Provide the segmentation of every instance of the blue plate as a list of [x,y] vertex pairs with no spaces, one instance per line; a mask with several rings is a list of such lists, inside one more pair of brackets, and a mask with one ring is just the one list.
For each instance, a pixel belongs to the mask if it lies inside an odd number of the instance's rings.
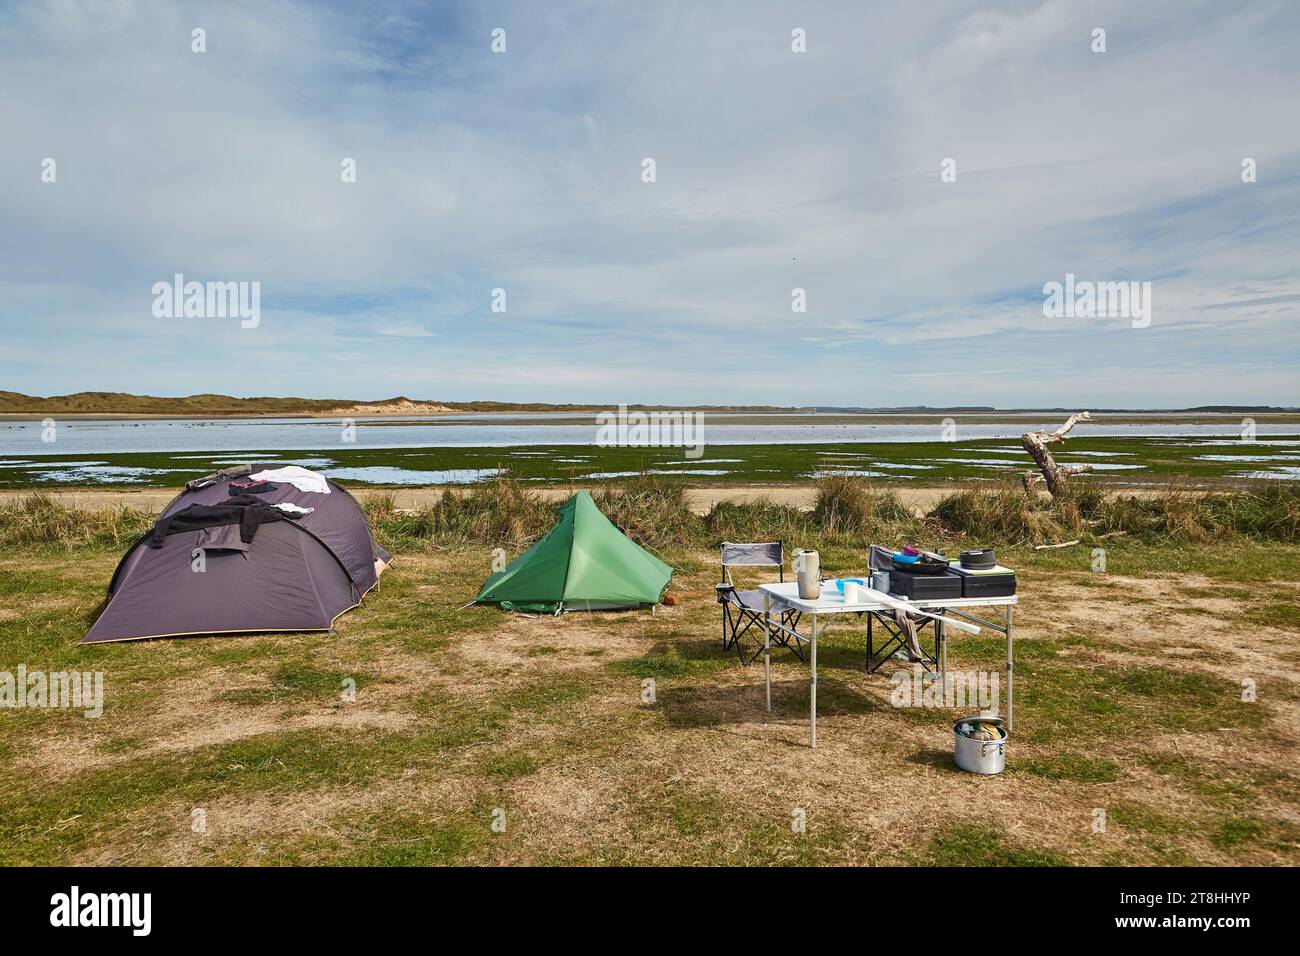
[[836,579],[835,584],[838,592],[842,594],[844,591],[845,582],[855,582],[863,586],[867,586],[867,581],[859,578],[847,578],[845,579]]

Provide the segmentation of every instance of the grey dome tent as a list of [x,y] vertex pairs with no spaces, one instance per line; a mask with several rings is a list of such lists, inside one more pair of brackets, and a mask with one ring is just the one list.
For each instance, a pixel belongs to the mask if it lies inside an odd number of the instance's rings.
[[[342,613],[356,606],[377,582],[390,557],[374,540],[360,505],[348,492],[333,482],[322,483],[330,492],[305,491],[290,483],[279,483],[254,495],[237,495],[230,483],[279,464],[242,466],[194,481],[163,510],[153,528],[130,548],[118,566],[109,585],[109,602],[81,643],[245,633],[329,630]],[[291,516],[273,507],[285,503],[311,512]]]

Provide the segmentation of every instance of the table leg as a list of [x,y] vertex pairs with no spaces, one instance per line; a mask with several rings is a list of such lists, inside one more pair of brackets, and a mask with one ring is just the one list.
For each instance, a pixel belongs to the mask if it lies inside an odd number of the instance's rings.
[[770,662],[770,597],[764,592],[764,611],[763,615],[764,637],[764,664],[766,695],[766,711],[771,712],[771,685]]
[[1009,604],[1006,609],[1006,663],[1007,685],[1007,728],[1008,734],[1013,729],[1013,691],[1014,673],[1013,650],[1013,608]]
[[946,653],[947,649],[946,630],[942,621],[935,621],[936,637],[936,649],[938,660],[938,667],[941,680],[946,681],[947,668],[946,665]]
[[811,747],[816,748],[816,721],[817,689],[817,635],[818,631],[817,620],[817,613],[812,613],[811,640],[811,676],[810,687],[811,709]]

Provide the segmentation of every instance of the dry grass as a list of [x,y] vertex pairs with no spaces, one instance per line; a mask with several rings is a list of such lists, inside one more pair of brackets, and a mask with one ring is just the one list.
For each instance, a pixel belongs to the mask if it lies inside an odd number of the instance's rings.
[[989,488],[971,488],[956,493],[942,500],[930,514],[945,527],[955,533],[971,537],[983,544],[1009,543],[1020,544],[1059,541],[1079,530],[1079,511],[1072,501],[1061,507],[1054,507],[1053,502],[1028,493],[1018,484],[1008,482]]
[[[11,712],[0,725],[0,759],[18,771],[0,778],[0,855],[6,863],[882,863],[1293,864],[1300,861],[1296,765],[1300,750],[1300,683],[1278,658],[1295,642],[1283,619],[1249,631],[1244,617],[1262,602],[1296,602],[1300,548],[1279,546],[1267,580],[1239,579],[1252,549],[1117,547],[1107,576],[1089,572],[1087,552],[1008,553],[1023,582],[1018,624],[1016,723],[1007,773],[990,779],[963,774],[951,765],[950,711],[893,709],[888,676],[861,671],[861,635],[846,621],[827,631],[820,650],[818,751],[807,748],[807,670],[784,652],[774,659],[774,711],[763,711],[761,669],[742,667],[718,645],[715,552],[693,547],[675,552],[677,607],[642,612],[536,617],[459,606],[473,595],[491,565],[487,550],[402,554],[366,606],[343,617],[338,633],[73,647],[117,556],[101,550],[45,561],[33,576],[28,553],[0,556],[0,595],[29,611],[19,620],[0,620],[0,669],[75,667],[105,670],[109,705],[98,721],[59,712]],[[1001,641],[983,635],[953,641],[949,663],[956,669],[997,669]],[[1241,675],[1257,678],[1259,701],[1240,702]],[[207,809],[208,831],[196,835],[189,824],[193,807]],[[338,698],[344,676],[358,680],[356,703]],[[808,833],[790,832],[794,809],[807,812]],[[1096,807],[1108,812],[1107,833],[1091,831]],[[508,814],[505,834],[489,826],[498,807]],[[1198,567],[1177,572],[1155,563],[1157,557]],[[656,681],[656,702],[641,699],[646,677]]]
[[9,550],[31,547],[52,547],[64,550],[87,547],[105,547],[122,548],[140,537],[152,524],[153,516],[124,508],[89,510],[73,508],[60,503],[47,494],[35,493],[0,503],[0,547]]
[[[763,500],[717,504],[704,516],[693,513],[682,485],[648,475],[596,490],[596,504],[631,538],[654,550],[714,546],[722,540],[778,540],[816,547],[913,542],[952,544],[973,541],[986,545],[1034,544],[1120,533],[1159,542],[1198,542],[1239,536],[1269,541],[1300,542],[1300,488],[1276,485],[1205,495],[1171,485],[1158,495],[1110,495],[1080,479],[1058,500],[1029,494],[1015,481],[963,489],[940,500],[924,519],[917,519],[892,489],[855,477],[834,476],[819,480],[811,512]],[[516,480],[500,479],[465,489],[444,490],[426,507],[398,509],[394,492],[366,495],[363,505],[379,536],[396,552],[430,549],[525,548],[552,527],[562,502]],[[139,536],[150,525],[153,516],[125,509],[85,510],[68,507],[43,493],[0,501],[0,547],[119,548]]]
[[700,520],[689,508],[683,485],[646,475],[628,482],[619,487],[602,487],[594,497],[597,506],[626,534],[646,547],[657,550],[685,547],[699,540]]
[[1073,537],[1123,533],[1163,542],[1199,542],[1241,536],[1271,541],[1300,542],[1300,489],[1282,482],[1260,488],[1242,489],[1207,495],[1172,484],[1156,495],[1109,495],[1077,478],[1067,493],[1053,499],[1027,493],[1019,483],[1003,482],[991,488],[969,488],[945,498],[929,514],[949,531],[992,543],[1041,543]]
[[517,482],[507,479],[497,480],[463,490],[448,489],[431,507],[407,511],[397,511],[392,494],[373,496],[366,500],[365,508],[372,522],[396,549],[409,549],[430,543],[443,547],[480,546],[518,548],[539,539],[553,524],[559,508]]
[[895,492],[887,488],[874,486],[860,479],[842,476],[830,476],[818,480],[817,497],[813,512],[814,521],[822,531],[834,535],[872,535],[888,538],[891,531],[899,526],[913,525],[913,515],[899,500]]

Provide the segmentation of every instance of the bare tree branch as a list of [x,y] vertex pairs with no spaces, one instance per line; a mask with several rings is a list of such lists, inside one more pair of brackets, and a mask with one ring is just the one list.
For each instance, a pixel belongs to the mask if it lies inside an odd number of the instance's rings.
[[1084,411],[1070,417],[1061,427],[1050,433],[1041,431],[1022,434],[1021,444],[1034,460],[1042,476],[1035,476],[1031,470],[1024,477],[1025,490],[1031,490],[1040,482],[1045,482],[1049,491],[1054,497],[1065,488],[1071,476],[1092,471],[1092,465],[1058,466],[1046,445],[1058,441],[1064,441],[1067,434],[1077,423],[1091,421],[1089,411]]
[[1067,434],[1077,423],[1091,421],[1090,414],[1087,410],[1071,416],[1062,426],[1051,433],[1037,432],[1032,434],[1039,436],[1044,443],[1048,443],[1065,440]]
[[1080,539],[1075,539],[1070,541],[1054,544],[1045,544],[1035,546],[1035,550],[1050,550],[1071,547],[1080,543]]

